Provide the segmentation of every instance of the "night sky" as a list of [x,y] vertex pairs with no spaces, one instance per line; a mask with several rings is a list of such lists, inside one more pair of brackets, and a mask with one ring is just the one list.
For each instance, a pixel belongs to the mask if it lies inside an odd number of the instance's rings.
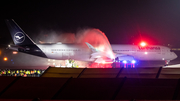
[[5,45],[13,41],[12,40],[4,20],[7,19],[14,19],[19,25],[34,41],[33,37],[37,35],[43,30],[51,30],[60,31],[66,33],[76,33],[77,29],[90,28],[96,28],[100,30],[105,33],[111,44],[130,44],[134,43],[136,44],[142,40],[146,41],[150,44],[154,44],[165,45],[170,44],[174,47],[179,47],[180,39],[179,41],[180,33],[180,0],[81,0],[71,0],[73,1],[65,0],[56,0],[58,1],[50,0],[35,1],[29,0],[19,1],[17,0],[9,1],[1,1],[0,6],[0,39],[1,45]]

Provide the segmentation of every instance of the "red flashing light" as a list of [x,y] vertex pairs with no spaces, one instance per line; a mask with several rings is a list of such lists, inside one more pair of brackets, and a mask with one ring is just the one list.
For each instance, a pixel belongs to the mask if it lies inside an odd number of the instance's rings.
[[140,45],[143,47],[147,45],[145,42],[141,42]]

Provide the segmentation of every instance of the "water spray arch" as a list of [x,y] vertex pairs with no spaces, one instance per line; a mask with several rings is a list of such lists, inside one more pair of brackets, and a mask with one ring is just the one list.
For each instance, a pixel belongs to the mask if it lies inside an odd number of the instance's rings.
[[112,52],[112,49],[108,39],[104,33],[98,29],[93,28],[89,29],[84,29],[77,32],[76,37],[76,43],[82,43],[84,46],[86,41],[87,42],[89,43],[97,49],[101,51],[108,52]]

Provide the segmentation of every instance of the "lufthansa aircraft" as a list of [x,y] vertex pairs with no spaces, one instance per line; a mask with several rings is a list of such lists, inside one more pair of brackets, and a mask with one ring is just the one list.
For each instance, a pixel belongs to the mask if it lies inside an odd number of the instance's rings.
[[167,65],[171,60],[177,58],[177,55],[173,52],[170,51],[170,48],[163,46],[155,45],[151,46],[147,45],[148,46],[128,45],[111,45],[112,49],[113,50],[109,52],[105,52],[97,49],[90,44],[86,42],[87,47],[80,44],[64,44],[60,43],[50,44],[37,44],[18,26],[14,20],[10,19],[11,20],[6,20],[6,22],[15,45],[9,45],[8,47],[9,49],[29,54],[46,58],[53,59],[62,60],[71,59],[83,61],[96,62],[101,63],[99,62],[113,61],[117,61],[125,63],[129,62],[134,63],[138,60],[162,60],[166,62]]
[[133,63],[137,62],[134,60],[140,60],[144,61],[148,60],[153,61],[165,61],[166,66],[170,61],[176,59],[177,57],[177,55],[173,52],[171,52],[171,49],[167,47],[158,45],[148,45],[144,46],[140,45],[120,45],[116,44],[118,45],[111,45],[117,61],[123,61],[125,63],[129,61],[129,62]]

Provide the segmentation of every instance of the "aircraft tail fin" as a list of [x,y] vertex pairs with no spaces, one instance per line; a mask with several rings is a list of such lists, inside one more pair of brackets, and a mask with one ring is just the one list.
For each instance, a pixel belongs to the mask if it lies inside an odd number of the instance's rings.
[[6,23],[10,32],[10,33],[15,45],[20,45],[18,46],[25,45],[31,45],[35,44],[29,36],[23,31],[13,19],[9,19],[5,21],[7,22]]

